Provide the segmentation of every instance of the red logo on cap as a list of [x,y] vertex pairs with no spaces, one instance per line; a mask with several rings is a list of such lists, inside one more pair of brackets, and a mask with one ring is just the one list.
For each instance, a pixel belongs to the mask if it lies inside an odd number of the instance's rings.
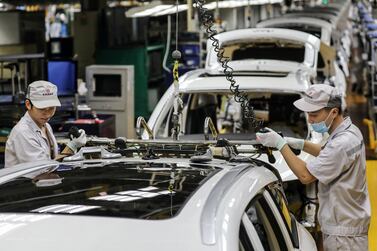
[[48,88],[47,87],[45,91],[42,95],[44,96],[48,96],[53,95],[53,92]]

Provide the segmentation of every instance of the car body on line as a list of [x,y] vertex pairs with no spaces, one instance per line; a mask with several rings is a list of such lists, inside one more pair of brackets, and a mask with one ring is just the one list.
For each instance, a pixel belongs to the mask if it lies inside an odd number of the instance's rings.
[[105,250],[111,251],[130,250],[188,250],[241,250],[299,250],[312,251],[316,250],[315,242],[309,232],[289,213],[281,183],[273,167],[261,161],[253,160],[248,163],[232,163],[225,160],[214,159],[205,163],[192,163],[189,158],[168,157],[150,160],[134,157],[126,157],[102,155],[97,159],[91,159],[90,153],[96,152],[95,147],[81,149],[79,153],[71,159],[83,159],[78,161],[58,162],[52,161],[22,164],[11,168],[0,170],[0,250],[10,250],[14,251],[33,250],[45,251],[54,250],[78,250],[82,251]]

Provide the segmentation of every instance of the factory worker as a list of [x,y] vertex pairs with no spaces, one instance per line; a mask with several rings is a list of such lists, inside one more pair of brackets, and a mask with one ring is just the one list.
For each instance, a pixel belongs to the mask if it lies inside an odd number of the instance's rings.
[[86,135],[84,130],[80,130],[80,136],[76,138],[72,137],[67,145],[60,155],[58,153],[58,146],[51,127],[48,122],[54,115],[57,107],[61,106],[60,102],[57,96],[57,86],[49,82],[40,80],[29,84],[26,96],[25,105],[27,110],[25,114],[12,130],[6,142],[5,155],[5,168],[13,166],[22,163],[43,160],[51,160],[61,158],[62,156],[69,155],[77,151],[78,148],[86,144]]
[[[323,236],[324,251],[347,250],[368,251],[368,231],[371,213],[369,196],[366,181],[366,155],[363,137],[359,129],[354,125],[349,117],[343,117],[341,106],[341,97],[334,88],[328,85],[318,84],[310,87],[304,97],[294,102],[295,106],[306,113],[313,130],[319,133],[329,133],[329,138],[323,146],[302,139],[290,138],[284,138],[274,131],[268,128],[266,133],[257,133],[257,140],[266,147],[273,147],[278,149],[293,172],[304,185],[318,180],[318,193],[319,207],[318,218]],[[299,158],[290,150],[289,146],[295,149],[300,149],[314,156],[314,158],[306,162]]]

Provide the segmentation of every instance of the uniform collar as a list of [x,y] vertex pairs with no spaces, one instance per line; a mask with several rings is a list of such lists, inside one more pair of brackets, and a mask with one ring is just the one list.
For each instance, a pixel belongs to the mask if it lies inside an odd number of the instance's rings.
[[349,118],[351,117],[346,117],[340,125],[331,133],[330,137],[332,137],[338,133],[347,129],[352,123],[351,119]]
[[32,129],[35,131],[41,132],[42,131],[31,117],[29,113],[27,112],[29,111],[27,111],[24,116],[25,120],[29,123],[30,126],[31,124]]

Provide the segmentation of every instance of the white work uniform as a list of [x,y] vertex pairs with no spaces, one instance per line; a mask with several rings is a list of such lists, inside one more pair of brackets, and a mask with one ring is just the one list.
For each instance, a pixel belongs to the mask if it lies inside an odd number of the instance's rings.
[[58,153],[58,146],[51,127],[48,123],[45,124],[46,130],[48,137],[45,137],[42,132],[42,129],[38,127],[36,123],[33,121],[28,112],[25,113],[25,114],[17,124],[12,130],[8,138],[6,143],[5,154],[5,168],[10,167],[22,163],[41,160],[50,160],[56,157]]
[[311,174],[318,179],[318,193],[319,207],[318,218],[324,237],[324,247],[326,251],[339,250],[347,250],[368,251],[368,240],[367,235],[370,222],[370,203],[368,190],[366,182],[366,169],[365,148],[362,135],[359,129],[354,125],[348,116],[330,135],[326,144],[322,149],[317,157],[307,163],[307,167]]

